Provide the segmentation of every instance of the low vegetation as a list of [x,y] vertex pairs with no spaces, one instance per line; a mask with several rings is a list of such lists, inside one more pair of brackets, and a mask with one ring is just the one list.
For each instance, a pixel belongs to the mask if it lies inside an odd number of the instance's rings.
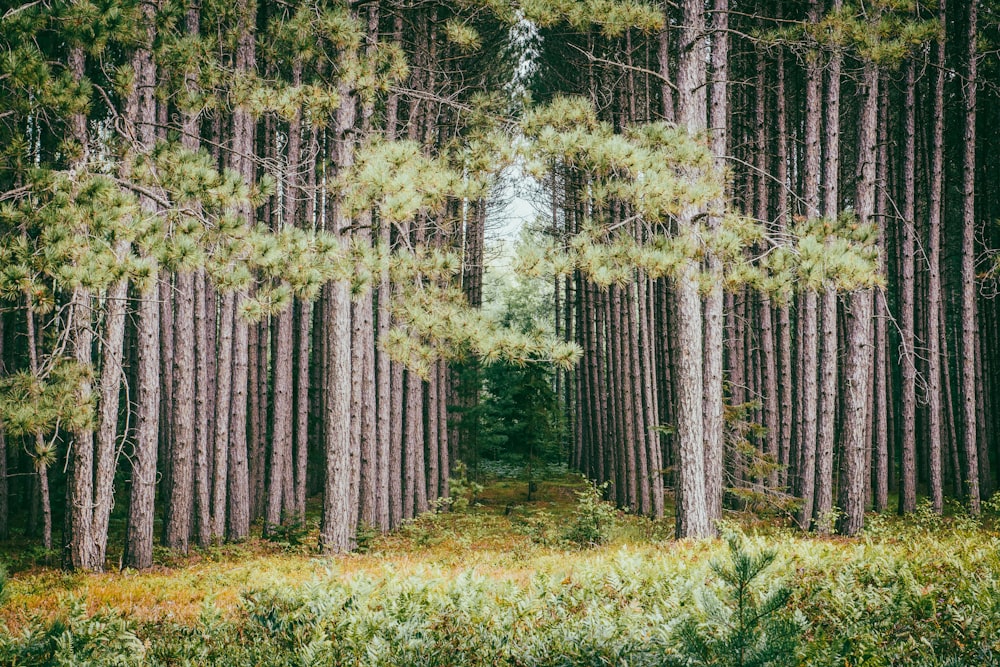
[[526,502],[527,483],[513,478],[464,487],[462,509],[424,515],[392,536],[366,535],[364,553],[334,558],[315,557],[315,527],[269,541],[254,541],[199,551],[182,561],[163,551],[153,572],[94,575],[66,574],[5,554],[15,572],[0,587],[0,661],[2,665],[548,665],[1000,665],[1000,536],[989,521],[920,511],[907,520],[875,515],[861,539],[809,538],[781,525],[736,516],[722,528],[726,539],[704,542],[673,540],[671,525],[621,513],[599,500],[599,490],[570,475],[538,481],[534,502]]

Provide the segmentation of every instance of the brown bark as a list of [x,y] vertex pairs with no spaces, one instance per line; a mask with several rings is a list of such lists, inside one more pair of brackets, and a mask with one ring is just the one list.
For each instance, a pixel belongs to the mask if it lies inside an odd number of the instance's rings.
[[[66,525],[68,531],[64,538],[64,544],[67,568],[92,570],[101,568],[96,561],[97,552],[92,530],[94,435],[89,424],[75,429],[71,434],[70,458],[68,462]],[[80,365],[88,368],[92,365],[91,348],[93,337],[91,326],[92,309],[90,291],[82,285],[73,288],[68,312],[70,320],[68,328],[71,338],[72,358]],[[81,153],[73,165],[74,171],[87,169],[87,119],[81,112],[71,118],[73,137],[79,142]],[[75,81],[82,82],[85,76],[85,54],[82,46],[72,46],[69,55],[69,71]],[[91,380],[84,378],[78,384],[76,395],[78,405],[90,406],[92,394]]]
[[[840,532],[847,535],[855,535],[861,531],[864,520],[866,471],[865,466],[866,430],[870,404],[870,393],[868,377],[872,361],[871,333],[872,329],[872,291],[866,288],[852,291],[847,329],[847,346],[845,358],[845,376],[846,388],[844,404],[842,477],[839,489],[839,504],[844,513],[838,527]],[[864,101],[859,122],[859,177],[856,195],[856,210],[860,224],[870,224],[874,213],[875,199],[876,132],[879,71],[875,64],[866,61],[864,71]]]
[[943,192],[944,154],[944,112],[945,48],[947,19],[946,0],[939,0],[939,33],[935,50],[935,68],[933,94],[933,129],[932,134],[928,223],[928,265],[926,323],[927,339],[927,385],[926,390],[928,429],[929,480],[933,509],[940,514],[943,510],[942,452],[941,359],[940,328],[941,296],[940,262],[941,224]]
[[[105,559],[110,515],[114,499],[114,480],[118,459],[118,445],[117,432],[120,390],[123,378],[122,369],[128,282],[124,277],[112,285],[107,292],[104,318],[103,355],[100,383],[100,406],[95,465],[94,537],[96,544],[96,564],[102,570]],[[118,243],[117,252],[122,257],[128,250],[128,243]]]
[[[815,493],[818,388],[817,383],[818,360],[816,335],[818,322],[816,306],[817,297],[814,291],[808,289],[802,297],[802,310],[801,314],[803,331],[799,348],[801,357],[802,371],[799,381],[802,394],[802,408],[798,416],[801,421],[798,445],[800,462],[799,471],[800,495],[803,501],[799,516],[799,526],[805,530],[809,528],[814,509]],[[806,103],[804,129],[804,142],[803,195],[806,218],[819,217],[819,203],[821,96],[822,78],[817,53],[807,53],[806,74]],[[810,20],[818,20],[819,4],[814,0],[810,4]]]
[[207,282],[204,270],[198,270],[195,274],[194,294],[195,298],[194,346],[195,352],[195,426],[194,481],[195,533],[199,545],[205,547],[211,542],[211,455],[212,433],[209,428],[210,394],[208,356],[214,356],[214,351],[209,348],[207,305],[206,291],[212,288]]
[[[687,260],[678,277],[676,289],[677,341],[678,345],[677,384],[678,399],[677,442],[679,457],[677,531],[678,537],[707,537],[714,534],[709,497],[716,497],[722,479],[706,479],[706,460],[708,451],[716,452],[716,442],[706,447],[703,391],[705,376],[701,298],[699,292],[698,267],[693,260]],[[705,52],[704,37],[705,23],[702,3],[696,0],[685,0],[682,5],[680,40],[680,55],[677,78],[679,123],[694,135],[705,129]],[[690,224],[697,210],[687,210],[682,216],[682,224]],[[717,470],[717,460],[711,462],[713,470]]]
[[155,277],[153,285],[142,293],[139,301],[137,350],[138,364],[138,384],[136,396],[136,443],[132,461],[131,491],[125,550],[123,561],[124,566],[139,569],[152,567],[153,528],[160,399],[159,356],[160,321]]
[[[723,477],[725,453],[724,446],[723,371],[724,334],[722,276],[722,267],[719,259],[710,253],[705,260],[710,286],[704,298],[704,391],[706,497],[709,520],[714,523],[722,518],[722,503],[725,483]],[[714,0],[711,29],[711,96],[709,100],[709,126],[711,147],[716,167],[720,172],[725,168],[728,151],[728,133],[729,93],[728,89],[729,31],[729,0]],[[709,219],[710,228],[717,228],[721,220],[714,216]]]
[[[901,449],[902,453],[900,507],[902,514],[916,510],[916,378],[914,322],[914,272],[915,200],[916,161],[915,138],[916,133],[915,110],[915,63],[911,60],[906,65],[906,84],[904,112],[902,182],[903,186],[900,270],[901,278],[899,289],[900,311],[899,321],[900,335],[900,349],[899,358],[901,381]],[[880,504],[880,494],[876,492],[876,507]]]
[[975,253],[976,218],[975,203],[976,131],[978,74],[977,27],[979,0],[970,0],[967,39],[967,70],[964,82],[964,110],[965,124],[963,162],[963,214],[961,264],[961,387],[963,439],[965,495],[970,512],[976,516],[980,511],[980,494],[975,397],[975,343],[977,336]]
[[193,273],[184,269],[175,275],[176,302],[174,316],[174,331],[162,334],[174,336],[172,416],[171,485],[164,527],[164,544],[171,548],[187,553],[192,526],[193,502],[195,417],[194,412],[194,349],[191,343],[194,339]]
[[219,314],[216,390],[215,404],[216,408],[213,441],[211,538],[220,540],[224,535],[225,531],[227,496],[227,481],[229,474],[229,448],[230,418],[233,371],[232,341],[234,329],[235,296],[230,291],[222,295]]
[[237,297],[233,331],[232,392],[230,407],[228,457],[228,478],[226,536],[229,541],[240,541],[249,537],[250,511],[248,451],[247,442],[248,341],[250,324],[239,313],[239,305],[246,296],[240,293]]
[[[351,316],[350,287],[347,281],[341,280],[327,284],[326,317],[326,371],[324,380],[326,404],[325,441],[326,458],[323,509],[320,534],[320,547],[324,552],[333,553],[349,551],[354,547],[356,525],[352,521],[357,512],[357,497],[352,497],[351,406]],[[335,120],[332,160],[338,171],[348,168],[353,164],[356,103],[354,92],[345,83],[339,89],[340,103]],[[334,200],[331,215],[333,232],[341,236],[341,243],[345,243],[350,221]]]
[[[833,466],[837,388],[838,345],[837,340],[837,293],[833,284],[826,284],[821,299],[822,323],[820,361],[819,418],[817,433],[816,505],[814,509],[815,526],[819,533],[829,533],[832,529],[833,491]],[[823,157],[825,189],[824,216],[831,221],[836,219],[839,214],[840,120],[841,53],[836,50],[831,54],[828,66],[828,84],[825,102],[825,153]],[[841,2],[834,0],[833,10],[839,9]]]

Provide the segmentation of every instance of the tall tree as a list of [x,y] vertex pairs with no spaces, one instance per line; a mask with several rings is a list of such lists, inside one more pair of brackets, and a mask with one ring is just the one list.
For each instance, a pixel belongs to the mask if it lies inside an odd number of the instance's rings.
[[968,13],[966,74],[963,81],[965,130],[963,148],[961,279],[961,373],[962,425],[965,493],[970,513],[980,514],[980,475],[977,438],[975,368],[975,347],[977,336],[977,303],[975,266],[976,218],[975,203],[977,90],[978,86],[978,22],[979,0],[969,0]]

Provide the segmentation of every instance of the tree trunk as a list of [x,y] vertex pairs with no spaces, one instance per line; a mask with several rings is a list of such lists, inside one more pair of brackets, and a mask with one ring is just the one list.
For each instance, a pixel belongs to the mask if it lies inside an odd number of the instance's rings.
[[273,352],[273,370],[272,431],[269,450],[270,454],[267,481],[267,500],[265,514],[264,535],[269,534],[273,528],[292,518],[290,514],[292,508],[284,507],[283,500],[285,494],[284,483],[288,469],[292,464],[292,429],[293,379],[292,356],[293,350],[292,309],[290,304],[277,315]]
[[[723,314],[722,265],[718,258],[709,252],[706,263],[710,286],[704,298],[704,391],[706,496],[710,524],[721,520],[724,485],[723,477],[725,456],[724,439],[723,374],[724,326]],[[711,91],[709,124],[711,147],[717,169],[722,172],[725,167],[728,153],[728,138],[727,134],[729,102],[728,82],[729,36],[728,24],[729,0],[714,0],[711,31]],[[722,220],[714,216],[709,219],[709,227],[717,228]]]
[[[816,505],[814,509],[815,526],[818,532],[827,533],[832,531],[834,446],[837,387],[838,346],[837,337],[837,294],[834,286],[830,283],[824,287],[821,300],[822,323],[819,397],[820,401],[817,445]],[[824,180],[825,184],[824,216],[833,222],[839,214],[840,120],[841,53],[835,49],[828,64],[828,84],[825,105],[825,153],[823,161],[825,168]],[[839,10],[841,2],[835,0],[833,10]]]
[[943,510],[942,446],[941,363],[940,322],[941,304],[940,251],[944,161],[944,115],[945,49],[947,20],[946,0],[939,0],[939,36],[936,44],[933,97],[933,131],[932,135],[928,221],[928,271],[926,321],[927,341],[927,381],[926,392],[928,423],[928,442],[930,487],[933,509],[940,514]]
[[[717,444],[706,442],[704,388],[705,376],[701,298],[699,290],[699,268],[693,260],[687,260],[677,281],[676,303],[678,356],[677,375],[678,408],[677,429],[677,445],[679,455],[677,537],[709,537],[715,533],[710,512],[721,487],[721,479],[707,478],[706,461],[709,452],[717,454]],[[680,54],[677,82],[679,122],[693,135],[705,130],[705,65],[706,61],[704,39],[705,23],[702,3],[697,0],[684,0],[682,7]],[[681,225],[690,225],[698,210],[686,210],[681,219]],[[713,460],[711,464],[713,471],[719,471],[718,462]]]
[[[902,186],[903,191],[900,260],[901,283],[899,287],[900,316],[899,321],[900,345],[899,361],[901,378],[901,450],[902,454],[900,508],[901,513],[910,513],[916,510],[916,379],[914,323],[914,262],[916,157],[915,152],[916,123],[915,118],[915,63],[911,60],[906,65],[906,85],[903,129],[904,137],[903,147]],[[880,502],[879,493],[876,493],[876,507]]]
[[130,503],[123,562],[126,567],[144,569],[152,566],[153,531],[160,398],[159,357],[160,318],[157,294],[157,279],[154,271],[151,285],[142,292],[139,303],[137,351],[138,363],[138,384],[136,398],[136,443],[132,461],[132,474]]
[[211,480],[210,463],[212,434],[209,428],[210,393],[208,356],[214,356],[214,351],[209,348],[207,306],[206,291],[212,288],[207,282],[204,270],[199,269],[195,274],[195,326],[194,337],[196,379],[195,398],[195,467],[194,474],[195,534],[199,545],[203,547],[209,545],[211,538]]
[[[839,526],[840,532],[846,535],[857,535],[863,527],[865,503],[865,461],[867,418],[870,407],[870,395],[868,377],[872,360],[871,332],[872,322],[872,291],[866,288],[852,292],[847,329],[848,339],[845,360],[846,393],[844,404],[843,443],[843,475],[839,490],[839,504],[844,513]],[[876,134],[879,71],[875,64],[866,61],[864,72],[864,102],[861,112],[859,135],[859,177],[856,195],[857,213],[860,224],[870,224],[874,213],[875,193]]]
[[193,272],[183,269],[175,275],[176,305],[174,315],[174,338],[172,416],[171,486],[164,527],[164,542],[167,547],[187,553],[189,546],[189,537],[192,531],[194,464],[194,400],[195,396],[194,375],[194,333]]
[[[813,515],[815,496],[818,391],[817,380],[818,365],[816,336],[818,323],[815,291],[808,289],[802,297],[802,310],[801,314],[803,335],[799,346],[803,373],[799,379],[802,397],[800,436],[798,443],[800,463],[799,470],[800,495],[802,499],[802,505],[799,515],[799,525],[804,530],[808,530]],[[822,78],[818,53],[810,52],[806,54],[806,102],[804,132],[804,162],[802,175],[805,216],[810,219],[819,217],[819,203],[821,98]],[[811,22],[819,22],[819,3],[815,0],[810,1],[809,18]]]
[[[68,462],[66,524],[68,532],[64,537],[66,564],[71,569],[99,569],[96,559],[97,553],[92,531],[94,436],[89,424],[73,430],[71,437],[70,457]],[[69,310],[72,357],[80,365],[87,368],[92,366],[91,348],[93,337],[91,327],[92,306],[90,291],[81,285],[73,288]],[[81,154],[74,161],[73,170],[78,171],[87,169],[88,144],[87,118],[80,112],[71,118],[71,130],[74,138],[80,145]],[[69,70],[74,81],[83,83],[85,75],[85,54],[82,46],[73,46],[69,54]],[[85,377],[79,381],[76,394],[77,405],[90,406],[92,391],[91,381]]]
[[233,327],[232,386],[229,438],[227,461],[228,467],[228,479],[226,535],[229,541],[240,541],[249,537],[250,511],[248,447],[247,442],[247,411],[249,324],[239,312],[239,306],[246,297],[240,293],[236,298]]
[[212,508],[211,535],[212,539],[220,539],[225,535],[227,495],[227,481],[229,474],[229,449],[232,387],[233,375],[233,344],[235,295],[231,292],[226,292],[222,297],[219,314],[216,390],[216,407],[213,442]]
[[977,336],[975,253],[976,218],[975,209],[976,112],[978,79],[977,24],[979,1],[970,0],[967,40],[967,74],[964,80],[965,106],[965,126],[963,160],[963,214],[961,266],[961,327],[962,339],[961,388],[963,427],[963,448],[965,459],[965,493],[970,513],[977,515],[980,511],[980,496],[975,391],[975,343]]
[[[41,453],[46,447],[43,433],[37,430],[34,434],[35,447],[34,462],[34,467],[37,474],[38,493],[42,516],[42,539],[43,547],[47,550],[52,549],[52,513],[48,472],[48,463],[41,459]],[[27,344],[29,360],[29,369],[32,375],[37,378],[39,374],[38,345],[38,337],[36,332],[35,319],[31,294],[25,293],[26,311]]]
[[[351,375],[352,369],[350,284],[341,279],[327,285],[326,341],[325,378],[326,407],[325,438],[326,457],[323,510],[320,534],[320,548],[327,553],[349,552],[354,546],[356,526],[351,519],[357,515],[357,497],[352,497],[351,406]],[[348,169],[353,163],[356,110],[355,93],[345,83],[339,88],[340,102],[335,119],[332,161],[338,170]],[[350,220],[334,200],[331,213],[332,231],[341,237],[341,243],[346,244]]]
[[[93,529],[96,546],[95,562],[99,569],[103,569],[107,547],[109,519],[114,499],[114,479],[118,461],[117,432],[120,389],[123,378],[122,369],[128,282],[125,277],[111,286],[106,295],[105,318],[103,338],[103,362],[100,381],[101,389],[100,407],[95,466],[95,495]],[[120,242],[115,251],[121,258],[128,250],[128,242]]]

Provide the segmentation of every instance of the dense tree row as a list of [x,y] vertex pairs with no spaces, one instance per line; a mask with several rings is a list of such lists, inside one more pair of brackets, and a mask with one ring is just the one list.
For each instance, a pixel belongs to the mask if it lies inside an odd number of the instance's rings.
[[[973,513],[994,488],[997,425],[991,409],[997,332],[992,294],[997,196],[989,184],[992,134],[977,116],[997,94],[984,69],[995,70],[995,59],[985,46],[997,40],[993,4],[802,2],[732,2],[716,0],[668,7],[662,25],[610,32],[595,29],[558,41],[544,31],[542,96],[557,90],[585,96],[616,130],[664,118],[701,136],[729,177],[724,199],[759,226],[745,237],[739,256],[728,259],[703,236],[697,276],[677,268],[655,281],[643,267],[602,290],[600,274],[583,269],[568,277],[556,317],[584,351],[571,399],[577,446],[572,460],[596,479],[613,481],[617,502],[651,514],[642,481],[647,452],[662,454],[664,471],[673,474],[679,535],[710,535],[724,505],[764,503],[795,513],[802,529],[860,531],[866,506],[885,510],[891,492],[898,492],[900,512],[914,511],[919,487],[939,513],[946,494],[964,500]],[[588,177],[579,178],[577,165],[552,168],[553,235],[573,248],[582,218],[596,217]],[[604,215],[605,243],[625,231],[641,248],[661,223],[621,200]],[[669,234],[726,224],[717,203],[670,215]],[[641,438],[659,424],[669,427],[651,451]],[[650,420],[631,426],[635,415],[648,415]],[[647,479],[659,482],[659,463]]]
[[[571,464],[608,486],[611,499],[646,515],[663,516],[666,487],[673,490],[679,536],[710,536],[726,505],[767,502],[795,512],[803,529],[859,531],[867,505],[884,510],[892,490],[910,512],[921,488],[940,512],[946,494],[963,498],[974,513],[995,486],[998,322],[990,296],[997,201],[995,7],[981,3],[687,0],[668,7],[610,0],[453,3],[61,0],[11,5],[0,18],[0,128],[5,163],[0,172],[0,326],[0,538],[15,532],[62,551],[66,566],[100,571],[122,546],[122,565],[148,567],[155,540],[177,550],[247,537],[258,520],[265,535],[304,519],[308,497],[322,496],[321,547],[333,553],[352,549],[359,525],[389,531],[446,496],[454,463],[477,453],[482,362],[555,363],[553,389],[564,406]],[[518,268],[554,280],[554,337],[497,326],[481,316],[485,217],[502,169],[517,161],[549,195],[544,242],[525,249]]]

